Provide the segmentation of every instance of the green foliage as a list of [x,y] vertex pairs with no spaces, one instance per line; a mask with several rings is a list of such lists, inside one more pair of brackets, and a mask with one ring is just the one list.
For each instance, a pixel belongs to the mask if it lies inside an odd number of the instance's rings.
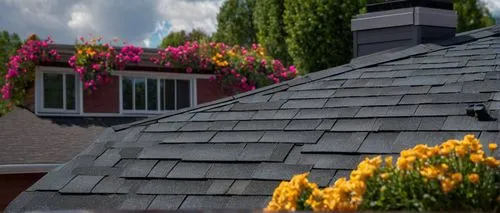
[[[10,56],[14,55],[16,51],[22,45],[21,40],[17,34],[15,33],[10,34],[10,33],[6,31],[2,31],[0,34],[0,85],[4,85],[5,81],[4,77],[7,72],[7,64]],[[0,116],[6,113],[10,110],[11,102],[0,99]],[[18,104],[17,102],[13,104]]]
[[[453,156],[446,158],[439,156],[431,157],[429,161],[431,165],[449,165],[448,173],[454,173],[461,180],[454,180],[450,177],[445,175],[441,175],[442,181],[438,178],[432,179],[427,179],[417,170],[400,170],[393,168],[383,168],[366,182],[367,189],[364,197],[364,201],[360,209],[364,210],[387,211],[395,211],[406,210],[424,212],[428,212],[444,210],[478,211],[476,210],[486,211],[494,209],[499,205],[496,200],[499,195],[500,169],[483,164],[476,164],[469,160],[470,154],[463,158]],[[447,180],[453,181],[454,187],[449,193],[443,192],[441,183]],[[473,173],[479,175],[480,179],[479,183],[475,184],[468,179],[468,174]],[[390,176],[385,179],[381,178],[380,173],[385,173]],[[426,167],[423,164],[416,167]]]
[[284,0],[257,0],[254,12],[254,23],[257,33],[257,39],[260,45],[264,47],[272,57],[282,60],[284,64],[292,64],[292,59],[288,52],[288,48],[285,40],[287,36],[284,27],[283,19],[284,5]]
[[210,40],[210,36],[206,34],[203,30],[199,29],[193,29],[187,36],[187,40],[190,41],[196,41],[200,42],[202,41],[206,41]]
[[298,67],[301,72],[313,72],[340,65],[349,61],[352,55],[352,36],[350,28],[351,19],[358,14],[365,4],[359,0],[346,0],[342,1],[334,0],[303,0],[299,1],[293,0],[284,0],[285,9],[283,19],[284,17],[285,30],[288,35],[286,42],[288,46],[289,53],[292,57],[294,62]]
[[210,39],[210,37],[203,31],[199,29],[193,29],[191,32],[187,33],[187,32],[183,30],[174,32],[170,32],[167,36],[162,39],[162,43],[160,45],[161,48],[165,48],[169,46],[176,47],[182,45],[187,41],[206,41]]
[[257,0],[227,0],[223,5],[220,10],[217,16],[218,25],[217,30],[214,35],[214,40],[218,42],[222,42],[231,45],[238,45],[249,46],[257,41],[256,36],[256,31],[253,22],[253,13],[256,1]]
[[457,32],[461,32],[468,31],[489,26],[495,24],[495,21],[490,13],[484,4],[484,3],[478,0],[453,0],[454,5],[454,9],[458,14],[458,21]]
[[183,29],[182,31],[172,32],[170,32],[167,36],[163,38],[161,43],[160,46],[161,48],[165,48],[169,46],[178,46],[184,44],[186,40],[187,36],[185,31]]

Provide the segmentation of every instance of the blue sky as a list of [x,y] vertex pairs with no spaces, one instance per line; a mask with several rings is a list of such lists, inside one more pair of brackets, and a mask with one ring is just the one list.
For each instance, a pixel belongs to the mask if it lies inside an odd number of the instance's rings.
[[[221,5],[224,0],[0,0],[0,29],[18,33],[22,38],[34,32],[43,37],[51,35],[57,43],[73,44],[78,36],[101,35],[107,40],[117,37],[130,43],[147,47],[155,47],[159,44],[162,37],[172,30],[185,30],[189,31],[196,27],[208,33],[216,31],[216,15]],[[482,0],[496,16],[500,16],[500,0]]]

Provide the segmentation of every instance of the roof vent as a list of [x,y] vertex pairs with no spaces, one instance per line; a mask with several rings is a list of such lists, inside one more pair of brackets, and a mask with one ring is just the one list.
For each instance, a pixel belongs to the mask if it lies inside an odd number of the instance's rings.
[[475,117],[480,121],[496,121],[497,119],[491,116],[486,108],[484,104],[472,104],[467,107],[466,108],[466,112],[468,116]]
[[368,13],[356,16],[351,22],[351,29],[353,33],[354,49],[354,57],[357,57],[395,48],[408,47],[437,40],[441,40],[454,37],[456,32],[457,20],[457,15],[453,8],[452,0],[378,0],[369,2],[367,9]]

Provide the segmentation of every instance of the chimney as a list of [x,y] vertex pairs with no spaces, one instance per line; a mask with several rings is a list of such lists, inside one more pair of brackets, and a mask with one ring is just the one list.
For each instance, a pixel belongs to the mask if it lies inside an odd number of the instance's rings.
[[356,16],[351,22],[351,28],[353,35],[354,57],[357,57],[395,48],[408,47],[437,40],[441,40],[454,37],[456,32],[457,22],[457,15],[453,8],[452,0],[378,0],[379,3],[372,3],[375,1],[369,1],[366,14]]

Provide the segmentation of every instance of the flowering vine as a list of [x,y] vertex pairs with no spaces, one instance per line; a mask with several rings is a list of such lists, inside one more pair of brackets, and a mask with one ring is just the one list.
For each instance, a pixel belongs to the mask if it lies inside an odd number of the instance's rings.
[[49,37],[44,40],[40,40],[35,34],[29,36],[22,46],[17,50],[15,55],[11,56],[7,65],[7,72],[4,77],[3,85],[0,85],[1,87],[0,91],[2,95],[2,100],[10,100],[19,101],[24,99],[26,88],[34,81],[35,75],[35,66],[43,62],[47,62],[59,59],[60,57],[55,49],[49,48],[49,44],[53,44],[53,40]]
[[162,65],[168,68],[180,68],[187,73],[207,73],[214,74],[213,80],[215,80],[221,84],[222,88],[233,93],[249,91],[254,89],[294,78],[297,74],[296,66],[285,67],[281,61],[273,59],[266,55],[265,49],[254,43],[250,49],[239,46],[230,46],[223,43],[207,42],[188,42],[183,45],[176,47],[169,47],[158,52],[158,57],[150,58],[154,63]]
[[75,55],[70,58],[68,62],[69,64],[80,77],[80,78],[83,83],[85,90],[93,91],[96,90],[99,85],[107,82],[112,72],[117,69],[120,70],[124,69],[127,64],[132,63],[140,63],[143,52],[142,48],[131,45],[125,45],[118,50],[116,49],[108,43],[101,43],[101,37],[91,39],[90,42],[85,40],[82,36],[79,40],[75,46]]

